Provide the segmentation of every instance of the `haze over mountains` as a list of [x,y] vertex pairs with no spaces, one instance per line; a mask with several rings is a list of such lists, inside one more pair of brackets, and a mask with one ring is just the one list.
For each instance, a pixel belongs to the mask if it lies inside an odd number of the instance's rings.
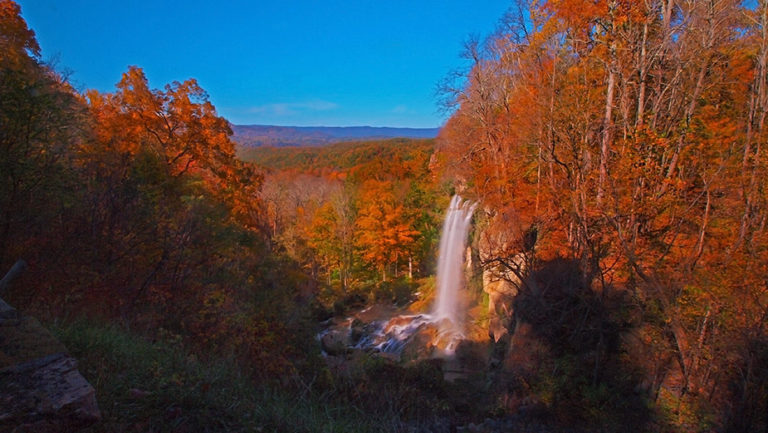
[[303,127],[256,125],[231,125],[234,133],[233,138],[235,142],[244,147],[251,147],[272,146],[276,147],[293,146],[320,146],[342,141],[397,138],[435,138],[440,128],[403,128],[362,126],[348,127]]

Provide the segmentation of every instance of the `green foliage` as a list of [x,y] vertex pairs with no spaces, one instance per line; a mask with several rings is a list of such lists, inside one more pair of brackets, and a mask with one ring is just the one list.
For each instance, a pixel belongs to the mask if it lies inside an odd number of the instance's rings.
[[203,364],[193,355],[183,350],[180,340],[166,337],[154,343],[128,333],[114,326],[84,321],[77,321],[67,324],[55,324],[52,330],[79,360],[79,368],[88,381],[95,386],[104,421],[96,430],[106,429],[110,431],[167,430],[186,424],[201,431],[243,429],[256,420],[242,418],[244,414],[252,413],[255,407],[250,398],[243,398],[248,394],[247,380],[241,376],[232,363],[225,360]]
[[399,305],[405,305],[413,301],[416,289],[419,286],[414,282],[406,278],[379,282],[374,285],[372,292],[373,301],[378,302],[393,303]]
[[[416,245],[414,247],[414,254],[418,259],[417,266],[423,275],[430,275],[436,268],[437,251],[441,226],[443,208],[438,208],[441,196],[437,188],[422,180],[412,182],[406,196],[404,205],[414,222],[414,229],[419,232]],[[423,173],[427,173],[426,169]]]

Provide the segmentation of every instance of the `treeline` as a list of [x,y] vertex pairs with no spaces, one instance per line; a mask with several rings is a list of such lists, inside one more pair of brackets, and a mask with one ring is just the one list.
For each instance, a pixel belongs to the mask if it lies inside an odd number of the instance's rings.
[[329,170],[348,171],[357,166],[374,162],[378,159],[409,161],[431,154],[434,147],[434,140],[428,139],[414,139],[396,138],[384,140],[350,141],[336,143],[325,146],[311,147],[296,147],[292,146],[276,147],[267,146],[257,147],[242,146],[238,150],[238,154],[243,160],[255,162],[261,166],[277,170],[288,169],[298,169],[304,171]]
[[[440,163],[488,208],[486,263],[501,263],[516,270],[515,254],[523,250],[523,233],[538,232],[535,261],[543,265],[562,258],[578,263],[578,284],[590,288],[589,304],[582,298],[581,306],[608,305],[610,299],[624,299],[622,311],[607,311],[596,327],[579,329],[595,337],[570,340],[592,342],[578,354],[594,358],[584,381],[597,391],[609,373],[597,374],[614,360],[639,371],[643,380],[637,385],[660,415],[688,430],[763,431],[768,423],[768,332],[768,271],[766,115],[768,111],[768,4],[723,0],[584,1],[580,0],[518,1],[514,3],[497,34],[485,41],[468,44],[467,55],[474,65],[450,97],[457,109],[438,138]],[[604,324],[623,324],[622,341],[611,348]],[[522,287],[521,292],[553,302],[546,293],[563,288]],[[561,372],[570,361],[563,357],[549,367]],[[547,320],[558,322],[574,311],[572,307]],[[585,308],[584,320],[598,309]]]
[[1,0],[0,9],[0,269],[7,270],[19,257],[29,262],[29,270],[2,296],[18,307],[29,308],[46,317],[65,318],[85,314],[156,336],[158,332],[178,336],[202,353],[230,354],[241,360],[258,378],[285,378],[301,370],[313,353],[312,326],[305,326],[308,301],[299,295],[308,280],[288,259],[269,252],[269,241],[263,223],[263,204],[257,193],[264,179],[257,168],[236,158],[228,122],[217,114],[208,97],[194,80],[170,83],[162,89],[151,88],[142,70],[133,66],[125,72],[112,93],[76,92],[63,76],[40,60],[40,48],[13,1]]
[[319,285],[322,300],[329,306],[335,302],[353,299],[408,301],[415,287],[413,280],[433,274],[440,219],[441,206],[445,199],[430,171],[430,162],[433,149],[433,140],[392,139],[383,141],[337,143],[326,147],[312,147],[254,148],[241,150],[242,157],[269,168],[262,189],[268,231],[275,247],[300,263]]

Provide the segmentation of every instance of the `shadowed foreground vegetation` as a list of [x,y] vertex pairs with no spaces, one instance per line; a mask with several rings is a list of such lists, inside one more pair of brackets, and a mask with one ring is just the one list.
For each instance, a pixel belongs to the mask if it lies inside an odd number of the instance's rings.
[[386,360],[363,355],[344,365],[345,372],[329,383],[330,371],[319,368],[326,377],[314,376],[312,382],[293,382],[280,384],[255,380],[253,371],[232,359],[216,354],[199,355],[186,349],[180,339],[165,335],[153,341],[111,325],[85,320],[75,320],[67,323],[55,322],[48,325],[79,361],[79,369],[96,389],[103,420],[85,431],[134,432],[158,431],[179,432],[263,431],[268,432],[363,432],[446,431],[450,425],[481,415],[484,401],[479,388],[473,389],[466,384],[451,384],[444,381],[439,364],[426,362],[403,367]]
[[257,385],[241,366],[234,360],[213,355],[202,359],[186,349],[180,341],[168,335],[153,342],[113,326],[83,320],[67,323],[51,323],[51,329],[79,361],[80,371],[96,389],[103,420],[87,431],[132,432],[160,431],[167,432],[237,432],[266,431],[317,432],[376,432],[397,430],[390,423],[397,419],[383,413],[378,417],[361,417],[357,407],[340,405],[311,393],[291,392],[277,385]]

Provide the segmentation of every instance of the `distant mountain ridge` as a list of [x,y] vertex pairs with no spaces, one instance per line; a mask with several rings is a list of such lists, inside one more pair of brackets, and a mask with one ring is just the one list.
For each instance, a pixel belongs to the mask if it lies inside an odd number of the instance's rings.
[[304,127],[257,125],[231,125],[234,134],[232,139],[241,146],[248,147],[272,146],[276,147],[293,146],[321,146],[333,143],[352,140],[368,140],[394,138],[433,138],[437,136],[440,128],[405,128],[361,126],[345,127]]

